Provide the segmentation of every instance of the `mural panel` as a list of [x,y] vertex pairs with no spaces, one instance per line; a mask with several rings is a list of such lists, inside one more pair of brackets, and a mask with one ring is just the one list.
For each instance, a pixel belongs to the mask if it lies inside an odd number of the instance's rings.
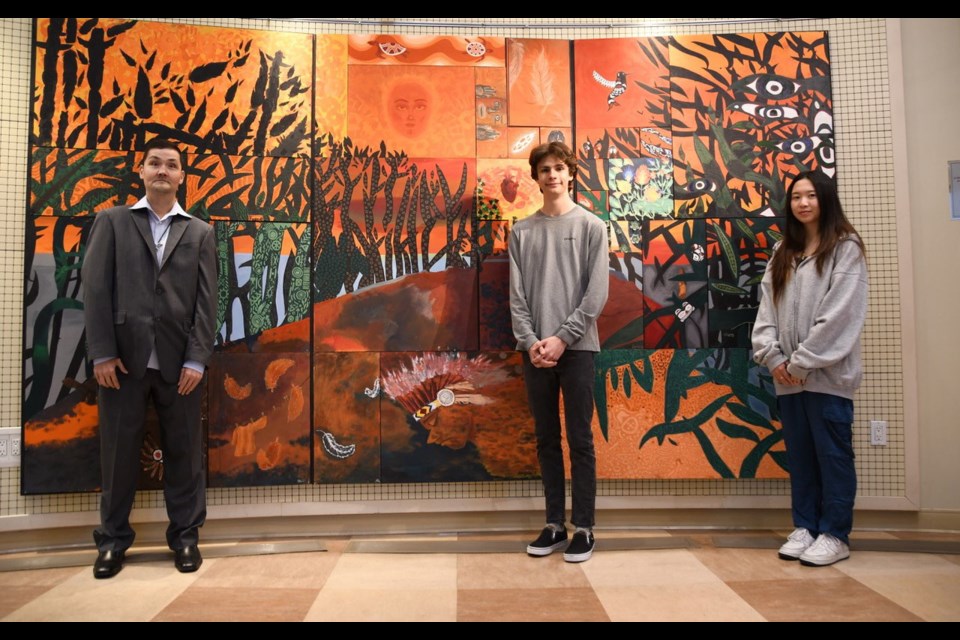
[[299,321],[308,315],[310,304],[310,227],[305,224],[262,222],[215,222],[217,245],[218,273],[218,328],[217,343],[222,344],[246,339],[268,329]]
[[381,390],[379,353],[316,353],[313,358],[313,428],[314,482],[378,482],[380,478],[380,401]]
[[773,244],[781,238],[780,230],[783,223],[781,219],[761,218],[744,218],[740,219],[708,219],[706,227],[707,239],[706,251],[709,286],[709,346],[750,348],[752,330],[759,304],[760,284],[772,251]]
[[644,347],[649,348],[697,348],[707,346],[707,272],[705,258],[705,229],[703,220],[673,221],[652,220],[643,222],[644,305]]
[[771,379],[765,369],[753,363],[749,349],[678,349],[647,351],[604,351],[597,358],[597,417],[594,428],[599,478],[782,478],[787,476],[784,446],[775,411],[776,401]]
[[504,61],[504,39],[492,37],[469,37],[393,34],[363,35],[348,35],[349,49],[349,64],[354,65],[409,65],[503,67]]
[[570,42],[563,40],[507,39],[507,74],[509,121],[511,126],[571,127]]
[[469,481],[535,477],[539,474],[534,431],[522,382],[522,362],[519,352],[483,353],[428,352],[424,353],[381,353],[381,400],[382,477],[385,482]]
[[156,135],[174,140],[198,152],[237,155],[308,155],[310,150],[309,129],[312,58],[312,36],[305,35],[104,18],[39,18],[36,23],[35,72],[36,86],[32,139],[33,144],[60,147],[123,150],[138,148]]
[[410,157],[438,157],[467,158],[476,156],[475,78],[473,70],[459,67],[379,66],[352,66],[348,66],[348,129],[350,137],[358,147],[380,148],[382,142],[389,149],[402,151]]
[[208,448],[208,487],[255,486],[304,483],[310,481],[310,354],[300,353],[281,354],[271,353],[216,353],[209,365],[210,417]]
[[817,168],[830,177],[834,176],[834,143],[827,40],[825,32],[801,32],[797,33],[741,34],[675,37],[670,46],[672,115],[674,147],[676,212],[678,216],[779,216],[784,214],[785,182],[789,176]]

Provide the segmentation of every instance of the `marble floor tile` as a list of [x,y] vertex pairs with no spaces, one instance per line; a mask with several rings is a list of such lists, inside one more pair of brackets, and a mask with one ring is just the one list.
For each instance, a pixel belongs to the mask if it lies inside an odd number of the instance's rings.
[[606,622],[610,619],[592,588],[529,588],[525,589],[462,589],[458,590],[457,620],[463,622],[482,621],[587,622]]
[[[734,591],[767,620],[777,622],[795,621],[852,622],[921,621],[921,618],[870,588],[851,578],[819,578],[812,577],[800,580],[769,580],[734,582],[727,583]],[[833,566],[822,568],[810,568],[811,571],[833,570]]]
[[581,568],[582,563],[568,563],[563,560],[561,551],[546,557],[531,557],[524,553],[510,554],[462,554],[457,557],[457,580],[458,588],[475,590],[484,589],[545,589],[568,588],[590,588],[590,584]]
[[331,587],[329,582],[316,598],[305,617],[305,621],[347,622],[351,621],[440,622],[452,622],[457,620],[457,591],[455,587],[441,588],[363,588],[359,586],[341,587]]
[[340,554],[326,552],[277,554],[220,558],[197,582],[198,587],[230,587],[247,588],[251,586],[319,590],[324,584],[340,557]]
[[342,589],[349,588],[415,590],[420,589],[455,589],[457,585],[457,556],[450,554],[354,554],[348,553],[342,555],[325,583],[325,587]]
[[784,561],[779,558],[776,550],[764,549],[724,548],[702,548],[690,550],[691,554],[707,567],[722,580],[727,581],[802,579],[811,576],[810,569],[802,566],[796,561]]
[[199,578],[216,560],[205,561],[197,573],[185,574],[178,573],[170,563],[128,563],[118,575],[106,580],[95,580],[91,569],[85,570],[59,583],[34,600],[26,604],[7,616],[4,620],[13,621],[149,621]]
[[594,588],[647,586],[719,581],[717,576],[705,566],[687,549],[604,552],[599,539],[591,560],[581,563],[582,570]]
[[[320,590],[312,589],[263,587],[205,587],[193,584],[154,617],[153,621],[183,622],[194,621],[225,622],[298,622],[303,620]],[[252,580],[247,584],[258,584]]]
[[607,612],[613,622],[727,621],[735,622],[765,621],[764,617],[725,584],[719,581],[712,582],[631,587],[602,587],[596,589],[597,596]]
[[894,602],[928,621],[960,621],[960,566],[936,554],[912,554],[864,552],[837,566],[839,570]]

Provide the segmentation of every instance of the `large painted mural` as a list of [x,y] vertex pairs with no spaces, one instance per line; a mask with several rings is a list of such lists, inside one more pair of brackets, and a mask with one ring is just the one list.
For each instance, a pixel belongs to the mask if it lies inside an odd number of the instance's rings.
[[[751,361],[749,336],[758,303],[759,282],[782,224],[786,179],[806,169],[835,173],[829,55],[825,32],[759,33],[575,41],[387,34],[314,36],[114,19],[37,18],[25,249],[22,491],[30,494],[97,490],[99,481],[96,387],[84,347],[82,261],[93,214],[140,198],[138,149],[154,136],[173,139],[186,151],[186,178],[179,200],[189,212],[216,227],[219,281],[217,346],[205,380],[204,422],[210,487],[309,483],[480,481],[537,477],[535,438],[510,327],[506,245],[512,223],[535,212],[541,199],[525,158],[538,143],[561,139],[577,152],[576,199],[609,225],[610,299],[599,323],[603,352],[597,357],[595,434],[600,478],[785,478],[783,447],[770,375]],[[142,487],[158,487],[164,470],[161,437],[151,422],[142,451]]]

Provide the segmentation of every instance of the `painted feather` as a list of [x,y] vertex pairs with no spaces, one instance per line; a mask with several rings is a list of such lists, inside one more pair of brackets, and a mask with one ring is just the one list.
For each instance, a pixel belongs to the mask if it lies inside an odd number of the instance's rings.
[[542,48],[534,61],[531,75],[529,85],[533,103],[540,106],[542,111],[546,111],[553,103],[555,99],[554,80],[554,74],[549,63],[545,48]]

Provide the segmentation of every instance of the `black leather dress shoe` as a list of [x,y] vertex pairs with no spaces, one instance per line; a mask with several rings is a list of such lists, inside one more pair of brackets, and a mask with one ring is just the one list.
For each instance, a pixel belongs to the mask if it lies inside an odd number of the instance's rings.
[[103,550],[99,552],[93,568],[93,574],[96,579],[101,579],[110,578],[119,573],[123,566],[125,551]]
[[175,567],[182,573],[190,573],[198,570],[202,563],[202,557],[197,545],[189,545],[183,548],[175,550]]

